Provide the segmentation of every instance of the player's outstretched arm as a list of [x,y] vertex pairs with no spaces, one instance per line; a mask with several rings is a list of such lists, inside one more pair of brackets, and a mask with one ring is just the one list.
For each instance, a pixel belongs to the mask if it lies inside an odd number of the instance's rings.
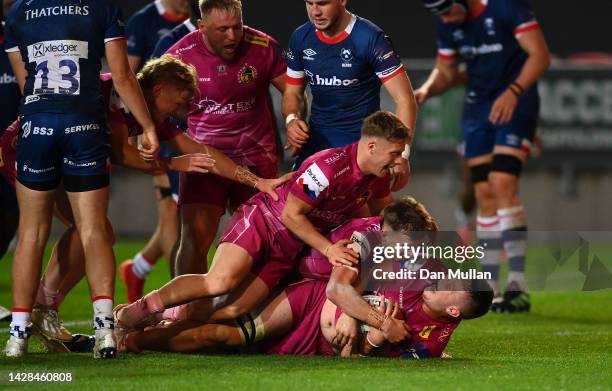
[[214,166],[215,162],[209,155],[198,153],[169,158],[158,157],[154,160],[150,161],[145,161],[141,159],[138,150],[128,142],[128,130],[124,123],[110,122],[109,126],[111,130],[111,159],[112,163],[154,175],[164,173],[168,170],[184,172],[192,172],[207,173],[210,167]]
[[414,131],[416,126],[417,112],[417,106],[412,86],[410,80],[405,72],[400,72],[394,77],[388,80],[383,84],[391,96],[395,103],[396,107],[396,114],[410,130],[407,142],[411,146],[414,136]]
[[437,58],[435,67],[424,84],[415,91],[415,97],[418,104],[422,106],[429,97],[440,95],[462,82],[465,78],[465,73],[459,71],[459,63],[457,59],[447,59]]
[[175,137],[168,141],[169,145],[179,153],[188,154],[195,154],[197,153],[209,155],[215,162],[214,166],[209,167],[209,172],[220,176],[257,189],[270,195],[275,200],[279,199],[274,189],[290,179],[291,174],[287,174],[279,178],[269,179],[260,178],[243,167],[239,166],[222,152],[210,146],[198,143],[182,132]]
[[151,160],[156,156],[159,151],[159,143],[156,132],[154,123],[151,117],[141,89],[137,80],[133,72],[130,68],[127,58],[127,49],[125,40],[113,40],[105,44],[105,53],[112,76],[114,85],[122,100],[130,110],[143,129],[143,133],[141,140],[143,150],[141,154],[145,160]]

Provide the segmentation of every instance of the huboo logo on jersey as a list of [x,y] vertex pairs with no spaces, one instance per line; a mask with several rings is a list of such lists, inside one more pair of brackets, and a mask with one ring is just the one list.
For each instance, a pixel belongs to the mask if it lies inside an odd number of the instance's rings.
[[359,83],[359,79],[341,79],[336,76],[328,77],[323,77],[319,75],[313,73],[309,71],[305,72],[309,80],[310,85],[327,86],[337,86],[335,87],[344,86],[350,86]]
[[53,41],[45,41],[36,43],[28,46],[28,57],[30,61],[33,61],[50,57],[67,57],[88,58],[88,42],[84,41],[70,40],[55,40]]
[[329,181],[328,179],[320,168],[315,162],[297,179],[297,184],[301,187],[303,192],[307,195],[313,200],[317,199],[321,192],[326,189],[329,185]]
[[17,81],[16,77],[12,75],[7,73],[2,73],[4,74],[0,75],[0,84],[12,84],[17,83]]
[[483,44],[477,47],[465,45],[460,47],[459,51],[461,56],[465,59],[471,59],[477,56],[477,55],[481,55],[502,52],[503,50],[503,44],[499,43],[492,44]]

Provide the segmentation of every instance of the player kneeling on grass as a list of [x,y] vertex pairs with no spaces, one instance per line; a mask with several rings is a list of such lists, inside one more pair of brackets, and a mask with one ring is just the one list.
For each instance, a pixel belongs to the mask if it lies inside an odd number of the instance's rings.
[[292,181],[278,188],[279,199],[275,201],[265,194],[258,194],[237,210],[228,225],[216,253],[209,273],[202,275],[185,275],[177,277],[160,289],[149,294],[135,303],[117,309],[116,317],[124,331],[145,326],[151,323],[152,316],[166,309],[198,299],[220,296],[229,293],[242,293],[248,289],[250,294],[238,296],[250,298],[242,307],[243,314],[248,312],[267,297],[279,280],[291,271],[304,242],[326,256],[333,265],[349,264],[357,263],[357,254],[345,246],[345,241],[331,243],[323,234],[344,222],[347,218],[369,215],[368,201],[372,198],[386,198],[390,192],[388,188],[380,190],[380,195],[373,187],[377,177],[389,176],[390,168],[399,163],[408,131],[404,124],[393,114],[385,112],[375,112],[364,121],[361,139],[356,143],[347,146],[323,151],[306,160],[293,176]]
[[[169,117],[180,111],[197,90],[197,76],[193,67],[170,55],[166,55],[148,62],[137,76],[152,117],[156,125],[159,139],[184,155],[171,158],[160,158],[147,162],[140,159],[137,149],[128,143],[128,137],[137,135],[143,131],[113,89],[111,75],[101,75],[101,82],[103,101],[111,133],[111,156],[113,163],[151,173],[167,170],[175,170],[185,172],[209,172],[248,185],[277,197],[274,188],[286,179],[261,179],[236,164],[216,149],[195,142],[168,122]],[[83,248],[75,229],[69,204],[59,202],[66,208],[60,208],[62,219],[68,228],[54,248],[47,269],[39,286],[32,318],[33,327],[36,334],[42,337],[49,350],[65,350],[58,342],[69,342],[73,337],[60,323],[57,312],[65,296],[85,275]],[[18,120],[3,134],[2,143],[7,160],[14,162],[14,144],[19,126]],[[5,166],[6,176],[15,178],[14,164]]]

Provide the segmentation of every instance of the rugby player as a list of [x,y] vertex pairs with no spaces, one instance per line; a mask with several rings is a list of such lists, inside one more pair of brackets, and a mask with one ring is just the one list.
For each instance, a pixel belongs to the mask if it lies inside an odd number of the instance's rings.
[[[326,283],[318,280],[303,280],[288,287],[275,298],[255,317],[246,317],[234,323],[208,324],[194,327],[194,321],[182,321],[163,324],[145,331],[128,333],[121,346],[122,351],[139,352],[143,350],[154,350],[180,352],[215,352],[220,348],[235,348],[255,344],[255,350],[260,353],[287,355],[336,355],[349,356],[354,349],[351,343],[342,344],[336,329],[344,312],[326,297]],[[402,302],[398,303],[399,295],[395,292],[381,292],[378,309],[361,299],[370,312],[380,313],[385,323],[373,322],[366,336],[360,334],[355,347],[361,355],[375,355],[395,358],[420,359],[440,357],[461,320],[477,318],[486,314],[490,307],[493,294],[483,280],[459,281],[445,279],[423,291],[412,291],[402,296]],[[399,324],[404,331],[403,337],[395,343],[388,341],[390,324]]]
[[[8,15],[5,34],[5,47],[14,72],[25,97],[20,108],[22,119],[17,152],[17,196],[20,207],[19,237],[13,262],[21,267],[13,267],[13,317],[6,349],[7,356],[16,357],[25,355],[31,330],[30,318],[40,274],[43,252],[48,236],[52,218],[54,191],[62,179],[73,210],[77,230],[83,244],[94,311],[93,323],[96,330],[95,358],[115,358],[116,346],[112,313],[114,289],[114,258],[106,216],[109,194],[107,165],[108,153],[108,134],[99,100],[100,92],[99,75],[102,55],[107,58],[116,88],[143,128],[142,145],[142,158],[153,159],[158,151],[158,140],[141,91],[127,61],[127,51],[118,7],[105,0],[85,0],[68,4],[64,1],[43,0],[38,2],[16,1]],[[66,133],[61,130],[86,125],[87,131]]]
[[[158,211],[158,219],[157,226],[153,234],[143,249],[134,255],[132,259],[125,260],[120,267],[122,280],[126,286],[128,301],[132,302],[142,296],[145,279],[162,255],[166,258],[170,265],[170,270],[174,270],[175,257],[178,243],[179,229],[180,224],[177,206],[179,191],[179,173],[175,171],[169,171],[157,176],[153,179],[156,192]],[[157,43],[153,52],[153,57],[160,57],[173,45],[190,32],[195,31],[200,12],[198,0],[189,0],[190,18],[186,20],[161,37]],[[159,155],[166,157],[178,156],[177,152],[162,144]],[[179,117],[185,117],[187,113],[181,113]]]
[[438,55],[435,68],[428,79],[416,92],[417,100],[422,104],[428,97],[442,94],[454,85],[459,74],[459,62],[463,61],[467,64],[468,85],[463,118],[463,135],[465,143],[465,157],[470,168],[478,205],[477,236],[482,243],[487,243],[487,250],[482,261],[483,271],[492,273],[493,278],[490,284],[499,296],[499,261],[502,244],[509,260],[508,284],[504,295],[495,299],[492,311],[519,312],[530,310],[530,300],[524,274],[526,246],[527,218],[518,193],[518,179],[528,154],[523,141],[532,142],[536,129],[540,104],[536,81],[550,66],[550,57],[544,37],[527,2],[523,0],[503,0],[488,2],[484,0],[424,0],[425,7],[441,18],[438,24]]
[[[366,116],[380,109],[380,89],[383,84],[396,104],[396,114],[410,130],[407,140],[406,159],[394,169],[394,173],[399,175],[392,186],[394,191],[401,189],[408,182],[409,172],[408,155],[414,136],[417,108],[410,82],[399,57],[395,51],[389,37],[377,26],[368,20],[350,13],[346,8],[347,0],[305,0],[306,10],[310,21],[297,28],[291,37],[286,55],[287,65],[287,88],[283,96],[283,113],[286,119],[288,145],[299,155],[294,167],[299,167],[303,160],[314,153],[328,148],[344,146],[359,140],[361,124]],[[309,124],[301,114],[304,103],[304,90],[308,84],[313,95]]]
[[[326,150],[307,159],[293,176],[293,180],[279,188],[279,201],[272,201],[266,194],[260,194],[252,198],[235,212],[225,231],[215,254],[210,272],[204,275],[185,275],[177,277],[160,289],[150,293],[140,300],[127,306],[117,308],[116,316],[123,331],[138,327],[151,320],[150,316],[169,308],[201,298],[214,297],[233,292],[250,301],[242,306],[247,312],[264,299],[283,277],[292,270],[296,258],[304,243],[324,254],[333,265],[352,264],[357,261],[356,254],[345,246],[345,239],[332,244],[323,234],[342,223],[349,217],[357,217],[369,214],[367,202],[370,198],[385,198],[389,192],[388,187],[383,194],[374,194],[372,189],[377,177],[389,176],[391,167],[399,163],[409,130],[394,114],[383,112],[375,112],[364,121],[361,138],[358,142],[345,147]],[[249,295],[243,294],[248,289]]]
[[[186,155],[169,159],[160,157],[154,164],[140,160],[134,147],[128,144],[128,136],[138,135],[142,130],[113,89],[110,75],[102,75],[102,89],[108,121],[112,134],[111,142],[113,149],[111,155],[113,163],[148,172],[169,168],[184,172],[209,172],[256,188],[267,193],[272,197],[277,197],[274,188],[287,179],[261,179],[247,172],[245,168],[236,166],[233,161],[214,148],[197,143],[168,122],[168,117],[183,106],[197,91],[197,76],[193,68],[171,55],[165,55],[160,58],[147,62],[137,76],[153,118],[156,123],[160,139]],[[84,277],[83,249],[74,228],[69,205],[64,220],[69,227],[55,247],[45,274],[39,286],[32,318],[34,330],[52,346],[54,340],[69,341],[72,336],[59,322],[57,311],[65,296]],[[15,132],[18,127],[17,121],[9,131]]]
[[[201,19],[198,23],[198,30],[187,35],[168,50],[168,53],[177,55],[185,62],[195,66],[199,77],[200,97],[191,101],[188,118],[188,134],[198,142],[210,145],[222,151],[238,164],[247,167],[255,174],[264,178],[274,178],[277,170],[274,124],[268,101],[268,92],[271,84],[280,91],[284,91],[286,66],[277,43],[268,35],[243,25],[241,1],[237,0],[207,0],[200,3]],[[207,270],[207,254],[217,231],[220,219],[227,207],[233,210],[256,193],[253,188],[222,180],[207,174],[180,174],[179,206],[181,217],[180,241],[176,264],[176,274],[203,273]]]

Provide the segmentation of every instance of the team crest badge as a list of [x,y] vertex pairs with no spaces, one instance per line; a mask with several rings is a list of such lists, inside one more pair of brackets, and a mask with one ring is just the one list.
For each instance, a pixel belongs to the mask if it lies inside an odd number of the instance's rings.
[[239,71],[238,76],[238,80],[240,84],[249,84],[254,81],[257,77],[257,72],[255,68],[251,65],[249,64],[245,64],[245,66]]
[[349,62],[353,59],[353,55],[351,50],[352,49],[342,48],[340,52],[340,55],[343,61],[348,62]]

